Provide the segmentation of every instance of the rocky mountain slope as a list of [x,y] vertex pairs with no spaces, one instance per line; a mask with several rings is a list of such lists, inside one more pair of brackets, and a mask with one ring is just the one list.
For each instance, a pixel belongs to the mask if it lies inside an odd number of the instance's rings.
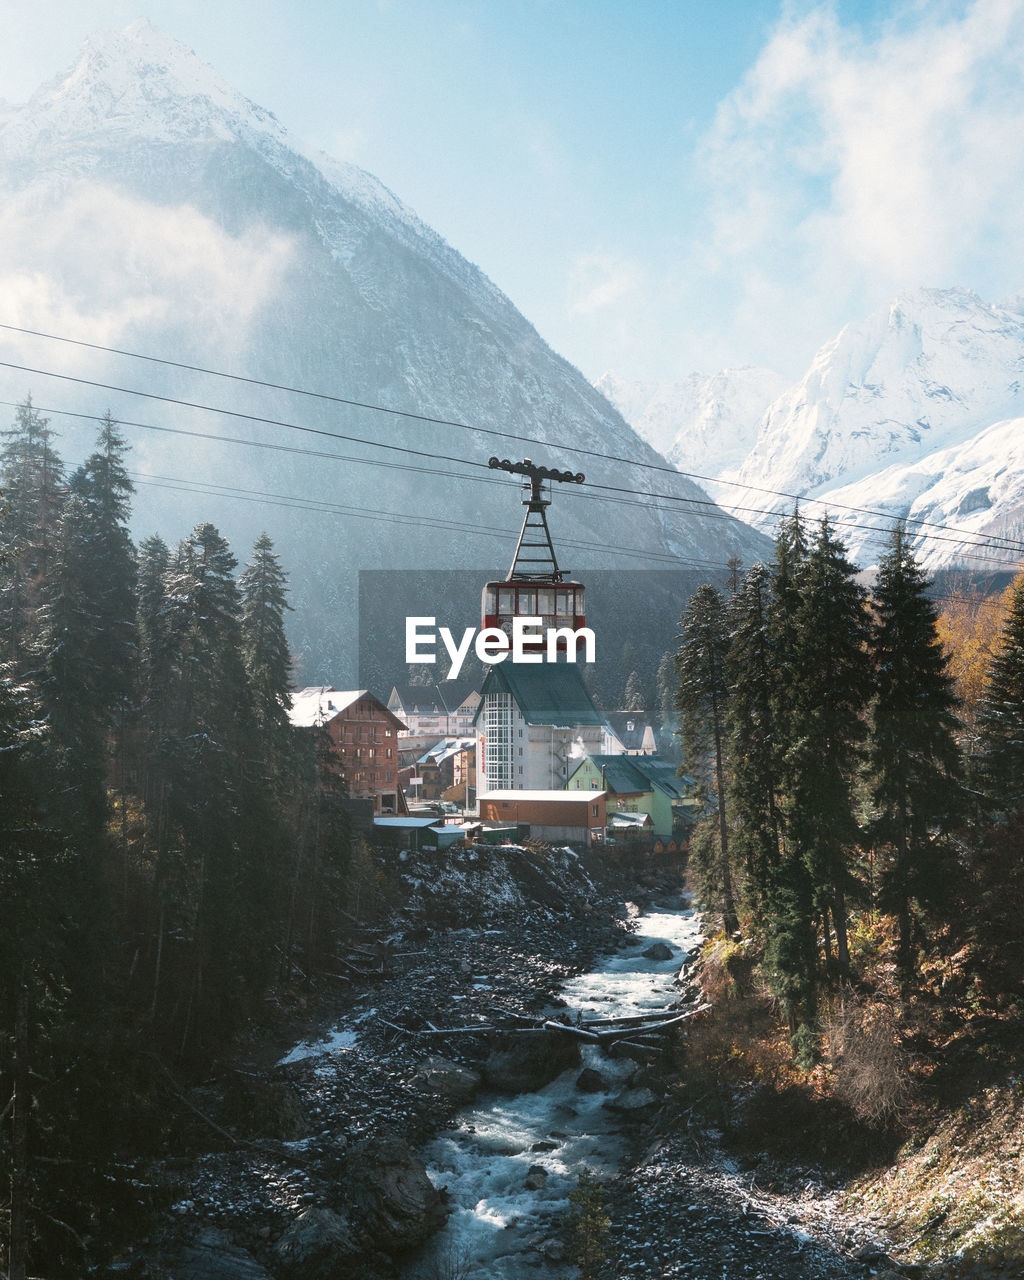
[[770,370],[750,366],[723,370],[711,376],[695,373],[677,383],[646,383],[607,373],[595,385],[614,404],[639,434],[682,470],[713,477],[740,466],[756,443],[759,423],[771,403],[787,389],[786,379]]
[[[355,572],[388,567],[478,568],[486,575],[507,567],[521,515],[518,484],[485,470],[489,455],[525,456],[640,491],[628,504],[586,488],[556,499],[552,528],[575,570],[594,564],[645,568],[644,553],[721,564],[732,550],[748,558],[764,544],[751,529],[642,497],[665,488],[665,476],[573,451],[658,463],[662,460],[579,373],[549,348],[500,291],[368,173],[310,153],[268,112],[243,98],[186,47],[141,20],[123,32],[92,36],[75,66],[0,118],[0,322],[176,360],[172,368],[0,329],[0,395],[11,404],[30,391],[43,409],[112,414],[126,423],[140,483],[135,528],[174,540],[202,518],[215,520],[243,558],[255,534],[266,527],[292,576],[293,640],[303,659],[302,680],[354,681]],[[65,455],[75,461],[91,438],[91,426],[53,414]],[[242,381],[225,381],[183,365],[222,370],[339,399],[315,399]],[[707,497],[682,477],[671,486],[682,497]],[[114,388],[146,391],[142,400]]]

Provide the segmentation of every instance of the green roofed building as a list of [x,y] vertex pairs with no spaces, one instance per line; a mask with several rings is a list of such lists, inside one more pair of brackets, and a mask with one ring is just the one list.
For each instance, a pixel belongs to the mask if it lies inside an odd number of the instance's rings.
[[569,662],[514,663],[509,659],[490,668],[481,689],[481,698],[474,722],[478,737],[478,772],[480,793],[507,790],[547,790],[564,788],[571,771],[584,756],[600,749],[603,720],[586,688],[579,667]]
[[674,826],[673,806],[680,806],[685,802],[692,787],[692,780],[677,776],[675,766],[655,756],[592,754],[574,766],[567,784],[569,790],[597,791],[606,793],[606,809],[610,825],[615,814],[649,814],[652,826],[644,828],[660,836],[671,836]]

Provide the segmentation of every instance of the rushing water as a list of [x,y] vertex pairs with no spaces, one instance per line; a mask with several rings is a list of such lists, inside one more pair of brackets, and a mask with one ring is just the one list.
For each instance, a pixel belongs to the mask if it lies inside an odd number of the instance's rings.
[[[597,1045],[583,1044],[583,1066],[596,1068],[605,1083],[601,1091],[590,1093],[575,1088],[581,1067],[572,1068],[540,1091],[510,1097],[483,1095],[458,1117],[457,1127],[437,1137],[424,1152],[434,1185],[446,1187],[453,1207],[448,1224],[406,1274],[408,1280],[503,1280],[554,1280],[567,1272],[548,1240],[569,1208],[568,1195],[583,1170],[602,1180],[612,1175],[623,1155],[622,1118],[606,1105],[624,1090],[637,1063],[605,1056]],[[603,959],[591,973],[570,980],[561,991],[572,1017],[616,1017],[660,1010],[671,1006],[679,995],[672,982],[686,954],[700,942],[699,922],[692,909],[658,909],[637,918],[636,944]],[[646,960],[641,953],[659,940],[672,948],[673,956],[665,961]],[[540,1185],[527,1190],[527,1178]],[[537,1177],[535,1167],[542,1168],[546,1177]],[[536,1143],[552,1149],[534,1150]]]

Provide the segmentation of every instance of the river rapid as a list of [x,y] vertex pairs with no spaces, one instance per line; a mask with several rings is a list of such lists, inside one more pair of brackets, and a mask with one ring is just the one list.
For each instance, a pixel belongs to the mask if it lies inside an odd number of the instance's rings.
[[[434,1139],[423,1153],[432,1182],[446,1190],[452,1210],[446,1227],[404,1272],[404,1280],[554,1280],[566,1274],[565,1248],[558,1232],[570,1207],[569,1195],[584,1172],[603,1182],[614,1176],[625,1153],[624,1116],[632,1104],[644,1101],[629,1085],[638,1065],[635,1059],[607,1056],[598,1045],[582,1044],[582,1062],[540,1090],[511,1097],[483,1094],[457,1116],[454,1126]],[[668,1009],[679,1000],[674,979],[687,955],[699,946],[701,935],[698,914],[682,901],[648,911],[637,918],[630,945],[601,959],[593,971],[566,981],[561,992],[570,1019],[613,1018]],[[670,953],[667,959],[650,959],[642,954],[660,942]],[[588,1067],[585,1090],[576,1082]]]

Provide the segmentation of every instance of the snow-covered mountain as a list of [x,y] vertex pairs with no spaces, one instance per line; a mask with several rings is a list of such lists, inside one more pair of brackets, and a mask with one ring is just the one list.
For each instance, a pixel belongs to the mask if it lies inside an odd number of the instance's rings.
[[[14,403],[30,391],[43,409],[100,413],[109,406],[117,419],[194,433],[175,436],[128,426],[133,464],[146,478],[137,495],[137,533],[177,538],[199,519],[215,519],[242,557],[258,530],[268,528],[292,577],[296,644],[306,657],[302,680],[352,680],[355,570],[472,567],[505,571],[521,515],[518,485],[485,469],[490,454],[533,458],[641,491],[632,506],[585,489],[555,495],[552,530],[571,566],[644,567],[615,547],[637,548],[690,561],[722,563],[733,550],[748,559],[763,547],[761,536],[738,522],[711,521],[641,499],[665,477],[572,452],[578,448],[648,462],[662,461],[600,393],[545,344],[499,289],[368,173],[308,152],[270,113],[241,97],[191,51],[143,20],[123,32],[91,36],[77,64],[0,120],[0,322],[175,360],[174,368],[0,330],[0,359],[21,369],[0,368],[4,398]],[[72,462],[91,439],[91,428],[53,414]],[[222,410],[220,415],[113,390],[126,387]],[[182,365],[230,371],[280,387],[219,379]],[[394,514],[459,523],[458,529],[396,523]],[[263,450],[200,437],[202,432],[272,446]],[[298,397],[280,386],[309,388],[333,399]],[[703,491],[679,477],[679,495],[704,498]],[[107,385],[103,388],[47,377],[41,370]],[[425,417],[472,425],[471,431],[424,421]],[[410,416],[373,412],[366,405],[386,405]],[[504,439],[503,432],[549,443]]]
[[766,369],[750,366],[720,371],[712,376],[696,373],[676,383],[654,383],[632,380],[608,372],[595,384],[643,438],[683,471],[714,477],[739,467],[754,446],[761,419],[770,404],[786,390],[788,384],[782,376]]
[[[944,522],[973,508],[974,527],[982,525],[980,490],[986,490],[990,520],[1001,520],[1024,496],[1008,475],[992,491],[987,461],[994,440],[1010,443],[1014,438],[1013,420],[1024,414],[1024,316],[1015,303],[996,307],[965,290],[920,290],[901,296],[862,322],[849,325],[819,351],[805,378],[772,403],[760,425],[756,443],[740,467],[725,477],[745,484],[883,511],[888,516],[912,516]],[[851,528],[846,532],[854,556],[865,565],[877,556],[879,537]],[[957,551],[956,542],[942,543],[934,536],[919,543],[928,564],[946,563]],[[745,507],[771,506],[753,491],[735,498]],[[891,520],[858,516],[856,522],[885,527]],[[755,521],[768,529],[774,518],[766,514]]]
[[[717,478],[708,491],[768,532],[797,496],[822,500],[838,520],[854,558],[866,567],[874,563],[893,518],[908,517],[920,556],[931,569],[957,562],[974,569],[1005,567],[1021,557],[1012,550],[971,549],[981,536],[1020,541],[1024,494],[1024,296],[992,306],[966,290],[917,290],[901,296],[863,321],[848,325],[818,352],[805,377],[792,387],[762,369],[730,370],[708,380],[698,375],[672,386],[651,386],[608,375],[598,384],[631,424],[681,469]],[[807,502],[809,516],[826,508]]]

